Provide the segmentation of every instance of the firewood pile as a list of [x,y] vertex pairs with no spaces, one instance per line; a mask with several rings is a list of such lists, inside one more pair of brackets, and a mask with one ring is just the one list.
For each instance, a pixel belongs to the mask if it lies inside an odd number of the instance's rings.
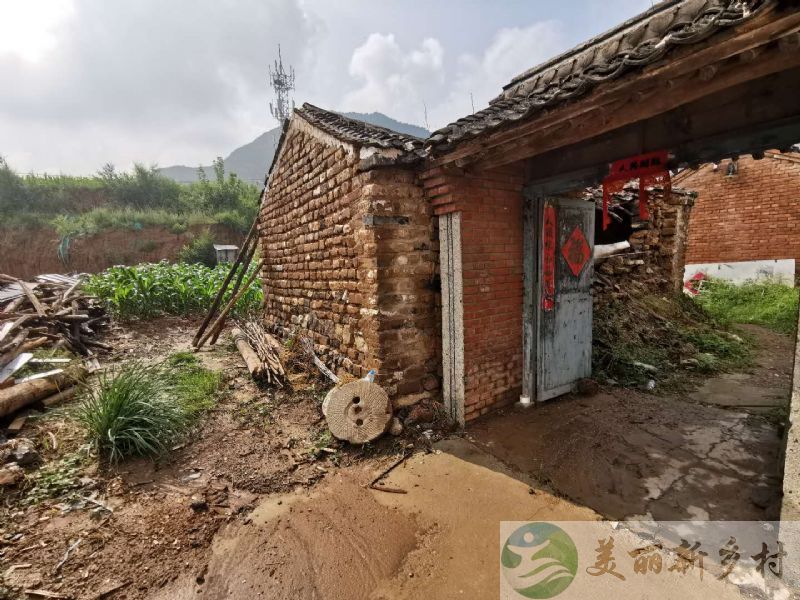
[[85,295],[79,288],[81,281],[80,277],[45,275],[30,283],[0,273],[0,284],[6,284],[0,297],[0,367],[21,353],[42,347],[53,349],[63,348],[77,355],[88,356],[93,354],[93,349],[110,350],[110,346],[94,339],[99,329],[108,324],[110,318],[102,304],[94,298]]
[[[41,349],[54,351],[61,350],[85,357],[91,369],[99,367],[95,354],[97,350],[111,350],[110,346],[95,339],[96,335],[110,321],[105,309],[95,298],[85,295],[80,289],[81,278],[59,275],[42,275],[30,283],[0,273],[0,417],[11,413],[26,405],[62,391],[85,376],[86,369],[68,357],[34,358],[33,351]],[[15,374],[26,366],[35,365],[46,371],[15,379]]]
[[262,382],[282,387],[287,381],[286,373],[281,361],[282,346],[274,337],[265,331],[261,324],[253,320],[249,320],[240,323],[232,330],[232,337],[244,359],[253,378]]

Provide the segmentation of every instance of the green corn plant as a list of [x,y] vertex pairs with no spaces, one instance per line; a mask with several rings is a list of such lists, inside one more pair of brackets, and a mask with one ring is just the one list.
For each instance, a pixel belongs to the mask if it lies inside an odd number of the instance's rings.
[[[219,265],[212,269],[200,264],[171,264],[163,261],[158,263],[141,264],[134,266],[115,266],[89,278],[84,287],[87,292],[102,299],[116,316],[121,319],[146,318],[167,314],[185,316],[202,313],[208,309],[229,270],[229,265]],[[242,314],[255,310],[263,298],[261,287],[254,283],[234,306],[234,314]],[[230,289],[224,299],[226,303],[231,297]]]

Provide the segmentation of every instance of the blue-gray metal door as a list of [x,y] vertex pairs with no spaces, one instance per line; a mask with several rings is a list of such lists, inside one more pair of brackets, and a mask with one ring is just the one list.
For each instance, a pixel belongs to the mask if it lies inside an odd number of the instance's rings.
[[532,329],[536,332],[535,365],[535,397],[537,401],[544,401],[571,391],[578,380],[591,375],[592,331],[592,306],[591,287],[593,276],[593,259],[595,203],[583,200],[563,198],[540,198],[535,200],[538,216],[538,295],[537,308],[531,311],[538,321]]

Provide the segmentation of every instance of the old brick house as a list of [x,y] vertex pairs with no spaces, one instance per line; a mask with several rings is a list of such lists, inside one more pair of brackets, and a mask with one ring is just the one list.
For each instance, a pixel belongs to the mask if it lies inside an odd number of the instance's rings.
[[[800,104],[784,90],[800,87],[800,6],[776,0],[664,0],[637,17],[513,79],[488,107],[436,131],[424,142],[304,105],[287,125],[268,180],[260,220],[268,319],[276,329],[300,328],[310,334],[328,361],[358,375],[373,367],[392,396],[405,402],[435,391],[441,372],[442,397],[451,420],[461,423],[516,400],[543,401],[568,391],[591,370],[594,204],[581,197],[584,188],[598,185],[609,172],[609,162],[651,153],[669,156],[670,166],[703,163],[789,145],[800,138]],[[662,243],[680,227],[669,206],[686,199],[676,194],[653,214],[656,230],[631,241],[666,253]],[[437,296],[437,258],[442,294]]]
[[399,403],[412,402],[439,388],[437,376],[439,343],[435,289],[437,250],[434,221],[416,177],[415,166],[419,161],[422,140],[363,123],[305,104],[285,125],[269,174],[259,220],[260,237],[265,264],[263,272],[267,321],[277,332],[288,333],[297,330],[313,339],[317,352],[333,370],[341,369],[360,377],[375,368],[379,381]]
[[712,270],[710,274],[726,277],[742,278],[757,275],[759,271],[797,275],[796,263],[800,258],[800,153],[765,152],[760,161],[746,155],[735,161],[727,160],[720,163],[708,163],[695,170],[684,171],[676,178],[680,184],[696,191],[698,195],[690,223],[689,244],[687,254],[687,276],[698,270],[719,263],[725,264]]

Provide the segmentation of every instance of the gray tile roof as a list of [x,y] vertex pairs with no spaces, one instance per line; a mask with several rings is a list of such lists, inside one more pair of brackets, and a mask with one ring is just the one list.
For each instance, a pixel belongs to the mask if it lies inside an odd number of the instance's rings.
[[346,117],[338,113],[322,109],[305,102],[301,108],[295,109],[296,113],[315,126],[336,138],[357,145],[393,149],[414,153],[422,149],[425,140],[406,134],[400,133],[364,122]]
[[527,118],[539,111],[581,96],[599,85],[664,58],[672,48],[700,42],[717,32],[745,21],[776,0],[664,0],[649,10],[606,33],[596,37],[557,57],[514,78],[488,107],[434,132],[426,142],[426,148],[434,153],[447,151],[459,142]]

